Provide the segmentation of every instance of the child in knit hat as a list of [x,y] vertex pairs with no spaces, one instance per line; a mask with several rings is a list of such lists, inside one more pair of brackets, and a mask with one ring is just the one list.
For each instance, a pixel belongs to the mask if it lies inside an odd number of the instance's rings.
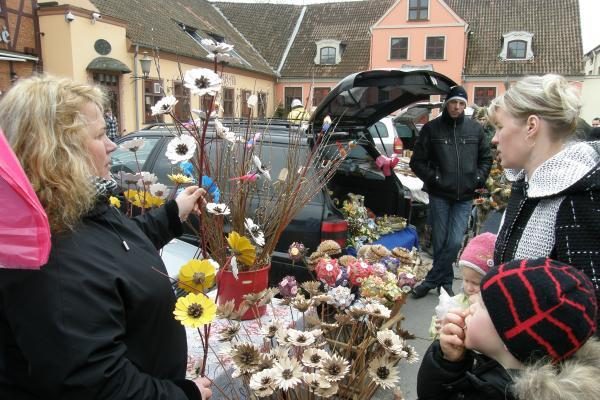
[[488,232],[472,237],[465,247],[459,259],[458,264],[462,271],[462,287],[463,291],[454,296],[450,297],[446,294],[440,293],[440,302],[436,308],[436,313],[432,318],[429,333],[432,340],[439,338],[439,331],[441,327],[441,321],[450,308],[461,308],[465,309],[469,307],[469,297],[475,294],[479,293],[481,280],[493,265],[493,258],[496,235]]
[[597,382],[600,371],[600,343],[593,335],[596,329],[597,304],[593,284],[586,275],[574,267],[546,258],[529,260],[515,260],[491,269],[482,280],[480,293],[467,311],[454,309],[445,317],[439,340],[434,341],[426,353],[418,373],[417,388],[419,400],[448,399],[524,400],[535,399],[554,400],[565,399],[600,399],[600,386]]

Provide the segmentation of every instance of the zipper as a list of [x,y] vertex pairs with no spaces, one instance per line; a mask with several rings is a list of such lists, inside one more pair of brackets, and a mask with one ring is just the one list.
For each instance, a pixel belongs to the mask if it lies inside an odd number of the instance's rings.
[[457,196],[456,200],[458,201],[460,198],[460,163],[458,145],[458,140],[456,134],[456,119],[454,120],[453,135],[455,140],[454,144],[457,158]]
[[[506,231],[503,226],[502,232],[499,232],[499,239],[502,235],[502,240],[500,256],[500,263],[504,263],[506,259],[506,253],[508,245],[508,242],[515,228],[516,223],[519,218],[528,199],[528,182],[524,182],[523,193],[523,198],[520,200],[516,214],[509,226],[506,226]],[[514,254],[518,245],[518,241],[514,246],[513,253],[509,259],[514,259]]]

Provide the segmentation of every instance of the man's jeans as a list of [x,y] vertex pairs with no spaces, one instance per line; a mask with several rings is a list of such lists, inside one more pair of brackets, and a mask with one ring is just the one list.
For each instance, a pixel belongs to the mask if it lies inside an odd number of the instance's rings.
[[472,201],[453,201],[429,195],[429,216],[431,221],[432,233],[432,240],[434,255],[433,267],[427,275],[424,284],[430,287],[437,287],[448,284],[451,285],[454,277],[452,265],[455,262],[461,247],[472,207]]

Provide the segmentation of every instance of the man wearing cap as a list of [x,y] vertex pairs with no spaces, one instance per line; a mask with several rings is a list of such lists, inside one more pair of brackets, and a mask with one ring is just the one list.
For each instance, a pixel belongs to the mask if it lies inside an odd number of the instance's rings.
[[455,262],[463,240],[472,206],[475,189],[483,187],[490,171],[492,160],[490,148],[481,125],[465,116],[464,111],[467,104],[467,93],[463,87],[455,86],[450,90],[441,116],[424,125],[415,144],[410,166],[414,172],[424,183],[424,188],[429,194],[429,215],[432,228],[432,240],[434,255],[433,266],[422,284],[413,289],[413,297],[418,298],[424,297],[431,289],[443,287],[449,294],[453,296],[452,285],[454,276],[452,267]]
[[291,106],[291,110],[288,115],[288,121],[293,124],[299,124],[303,121],[308,121],[310,114],[305,109],[300,99],[293,99]]

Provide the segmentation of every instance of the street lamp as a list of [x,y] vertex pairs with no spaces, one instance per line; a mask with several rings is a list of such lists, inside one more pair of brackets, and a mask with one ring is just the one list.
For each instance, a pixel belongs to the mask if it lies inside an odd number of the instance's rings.
[[139,60],[143,76],[142,79],[147,79],[150,73],[151,63],[151,58],[145,53],[144,52],[144,56]]

